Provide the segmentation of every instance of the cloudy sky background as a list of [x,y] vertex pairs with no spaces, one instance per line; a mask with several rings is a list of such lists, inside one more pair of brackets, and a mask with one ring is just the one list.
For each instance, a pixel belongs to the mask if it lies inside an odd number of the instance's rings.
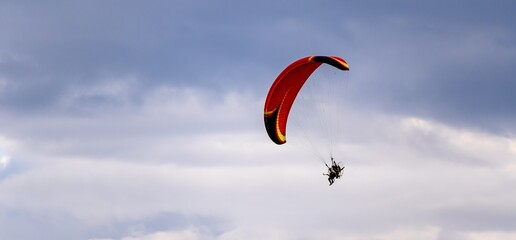
[[[283,1],[176,1],[0,1],[0,239],[179,239],[183,240],[290,239],[367,240],[402,239],[441,240],[516,239],[516,94],[516,4],[512,1]],[[343,178],[330,188],[322,174],[324,166],[311,155],[290,146],[276,146],[268,138],[262,125],[263,102],[269,86],[282,69],[292,61],[308,55],[334,55],[343,57],[350,64],[345,95],[344,141],[339,145],[346,168]]]

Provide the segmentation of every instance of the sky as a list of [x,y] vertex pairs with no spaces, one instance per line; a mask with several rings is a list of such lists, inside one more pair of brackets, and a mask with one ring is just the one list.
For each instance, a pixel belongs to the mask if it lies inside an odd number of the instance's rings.
[[[0,239],[177,240],[296,239],[361,240],[408,239],[435,240],[516,240],[516,115],[516,2],[507,0],[361,1],[233,1],[162,0],[150,1],[58,1],[2,0],[0,9]],[[345,90],[338,99],[345,100],[339,125],[342,133],[336,158],[346,166],[343,177],[330,187],[324,175],[325,166],[305,149],[286,144],[278,147],[268,138],[263,125],[263,104],[270,86],[279,73],[291,62],[309,55],[331,55],[343,57],[349,64],[351,70],[345,74]]]

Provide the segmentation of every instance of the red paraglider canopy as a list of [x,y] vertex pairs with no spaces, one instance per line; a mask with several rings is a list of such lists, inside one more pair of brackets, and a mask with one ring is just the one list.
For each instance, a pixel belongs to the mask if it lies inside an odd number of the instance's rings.
[[321,64],[325,63],[342,70],[349,70],[348,64],[344,59],[334,56],[310,56],[297,60],[284,69],[272,84],[265,102],[264,115],[265,126],[268,134],[272,141],[278,144],[282,144],[286,142],[286,126],[289,113],[295,99],[303,85],[310,76]]

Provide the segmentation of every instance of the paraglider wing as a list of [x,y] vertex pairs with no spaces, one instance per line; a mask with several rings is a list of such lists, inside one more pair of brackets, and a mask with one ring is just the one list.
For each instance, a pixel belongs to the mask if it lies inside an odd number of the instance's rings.
[[349,70],[348,64],[341,58],[333,56],[311,56],[297,60],[284,69],[272,84],[265,102],[264,115],[265,126],[268,134],[272,141],[277,144],[282,144],[286,142],[286,126],[289,113],[295,99],[303,85],[313,72],[323,63],[331,65],[342,70]]

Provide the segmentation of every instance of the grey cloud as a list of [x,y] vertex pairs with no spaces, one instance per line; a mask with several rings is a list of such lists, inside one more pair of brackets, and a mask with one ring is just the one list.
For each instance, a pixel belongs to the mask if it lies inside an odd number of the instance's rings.
[[[109,80],[105,76],[133,76],[143,81],[137,94],[145,94],[145,90],[162,84],[183,85],[205,84],[215,90],[231,88],[235,84],[239,87],[256,84],[253,75],[278,56],[266,54],[291,45],[291,36],[279,35],[284,29],[272,26],[272,31],[268,30],[277,20],[264,15],[256,14],[256,10],[268,11],[264,5],[259,4],[254,7],[240,4],[234,5],[230,8],[205,2],[186,3],[162,1],[153,4],[125,3],[121,6],[118,2],[90,2],[86,3],[52,2],[47,5],[14,2],[2,4],[1,10],[6,19],[1,27],[7,37],[0,41],[3,56],[18,56],[19,60],[2,58],[0,75],[7,83],[2,99],[2,107],[9,109],[22,110],[26,108],[31,110],[55,108],[55,101],[70,90]],[[296,34],[301,34],[303,22],[299,22]],[[242,67],[250,72],[241,75]]]
[[[380,30],[368,24],[355,26],[358,36],[371,39],[380,36],[384,37],[380,43],[370,39],[364,50],[364,57],[357,57],[357,66],[351,78],[356,84],[353,94],[358,103],[393,113],[421,116],[434,119],[458,126],[464,126],[509,134],[514,130],[513,124],[505,120],[515,115],[512,106],[515,100],[512,93],[515,89],[515,83],[512,79],[515,73],[509,63],[516,59],[516,46],[507,42],[514,42],[514,33],[509,29],[493,29],[489,27],[480,27],[476,29],[469,27],[445,26],[432,33],[428,32],[421,35],[413,33],[409,26],[418,27],[418,22],[395,22],[379,24],[387,29]],[[376,30],[363,30],[371,27]]]
[[[514,131],[514,72],[512,64],[516,59],[513,5],[512,1],[435,1],[431,2],[323,1],[314,2],[170,1],[143,2],[93,1],[48,1],[44,3],[28,1],[5,1],[0,4],[0,134],[19,144],[6,150],[13,157],[9,167],[0,177],[1,196],[0,236],[11,239],[30,239],[42,234],[55,239],[82,237],[123,237],[132,229],[150,232],[183,228],[190,223],[216,235],[230,230],[218,223],[234,224],[236,235],[247,236],[266,229],[317,236],[329,230],[335,237],[362,236],[373,238],[397,228],[432,225],[453,237],[469,231],[515,231],[506,222],[514,218],[498,211],[514,209],[514,178],[505,169],[514,156],[514,150],[500,136],[481,133],[486,130],[507,134]],[[287,64],[300,57],[316,54],[340,55],[350,63],[348,101],[351,121],[346,127],[343,160],[347,166],[344,179],[333,188],[327,188],[322,165],[305,152],[272,145],[263,130],[262,114],[263,100],[272,81]],[[398,122],[408,116],[431,120],[440,127],[407,131]],[[91,207],[106,209],[117,207],[120,212],[95,214],[82,208],[82,201],[94,202]],[[75,232],[55,232],[57,223]],[[464,133],[480,142],[462,141],[460,133]],[[23,226],[35,226],[35,232],[22,232]],[[87,225],[102,219],[102,226]]]
[[[378,95],[375,105],[385,101],[387,110],[423,114],[449,121],[445,116],[456,112],[482,118],[481,111],[502,115],[512,104],[509,94],[503,93],[502,97],[482,102],[486,107],[467,109],[476,103],[475,98],[490,98],[494,92],[514,89],[509,79],[514,73],[508,63],[513,61],[514,53],[501,60],[498,51],[485,44],[505,44],[508,51],[514,51],[514,36],[509,1],[492,2],[478,1],[465,7],[463,2],[406,3],[402,1],[390,3],[361,3],[291,4],[287,2],[278,2],[270,5],[254,3],[250,5],[229,1],[215,4],[207,2],[158,2],[151,4],[127,3],[122,6],[116,2],[91,2],[77,4],[58,2],[31,8],[31,4],[4,3],[2,8],[8,21],[3,25],[8,37],[2,41],[8,52],[26,57],[31,64],[5,64],[1,75],[13,85],[10,95],[5,95],[5,103],[13,102],[17,108],[51,104],[55,99],[50,98],[38,99],[37,89],[43,89],[50,96],[65,94],[69,86],[83,86],[103,80],[102,75],[133,75],[142,80],[141,90],[161,84],[203,85],[215,89],[228,89],[235,85],[239,88],[268,85],[284,66],[298,57],[313,54],[332,54],[344,56],[354,68],[363,96]],[[471,38],[470,29],[480,29],[479,34],[493,35],[492,28],[508,32],[508,36],[494,37],[491,42],[472,43],[465,51],[487,51],[484,55],[470,54],[469,59],[484,59],[474,62],[461,60],[445,53],[462,47]],[[359,72],[381,71],[380,77],[371,84],[361,83],[364,74]],[[488,77],[492,79],[487,91],[482,91],[486,86],[475,87]],[[349,27],[356,23],[366,34],[353,32]],[[480,93],[458,99],[454,96],[463,92]],[[42,79],[43,88],[31,87],[35,79]],[[26,83],[21,85],[10,79],[25,79]],[[482,68],[488,76],[473,73]],[[501,106],[502,110],[492,110],[493,105]],[[463,117],[462,122],[469,122],[472,117]],[[466,84],[472,81],[478,84]]]
[[484,206],[487,204],[476,203],[464,205],[446,209],[441,209],[435,213],[436,217],[434,218],[439,222],[446,226],[445,229],[452,230],[456,232],[465,231],[513,231],[514,229],[513,223],[516,219],[515,215],[516,211],[507,209],[500,209],[495,206]]
[[[128,104],[110,106],[105,103],[94,106],[90,106],[92,100],[74,99],[64,108],[79,112],[72,116],[64,116],[57,114],[41,114],[24,117],[17,115],[9,115],[0,119],[0,124],[12,126],[7,129],[2,129],[1,134],[15,137],[17,141],[23,142],[22,146],[23,150],[19,149],[20,154],[30,154],[17,158],[42,159],[50,161],[57,156],[68,158],[85,157],[101,160],[120,159],[127,161],[168,162],[173,158],[176,163],[189,164],[210,163],[204,154],[210,150],[213,158],[224,153],[217,150],[216,143],[224,144],[233,139],[241,137],[246,148],[252,149],[259,146],[252,142],[258,140],[268,141],[266,134],[262,134],[261,102],[243,93],[227,93],[223,96],[212,95],[208,91],[192,89],[163,88],[148,94],[138,105]],[[119,92],[118,88],[100,86],[92,89],[92,93],[105,92],[110,96]],[[238,162],[238,158],[221,159],[222,162]],[[120,85],[122,93],[126,92],[125,87]],[[249,137],[245,134],[260,132]],[[123,95],[119,101],[125,101]],[[82,109],[73,109],[80,105]]]
[[[121,239],[126,236],[132,236],[137,237],[144,234],[162,231],[176,231],[190,228],[193,226],[207,236],[216,236],[227,230],[223,220],[213,218],[206,216],[190,216],[174,213],[163,213],[135,220],[124,220],[114,221],[106,225],[86,224],[72,216],[66,214],[43,212],[37,213],[30,211],[10,211],[2,213],[0,220],[2,232],[0,232],[0,237],[6,239],[23,239],[27,240],[44,238],[61,239]],[[30,231],[23,230],[30,229]]]

